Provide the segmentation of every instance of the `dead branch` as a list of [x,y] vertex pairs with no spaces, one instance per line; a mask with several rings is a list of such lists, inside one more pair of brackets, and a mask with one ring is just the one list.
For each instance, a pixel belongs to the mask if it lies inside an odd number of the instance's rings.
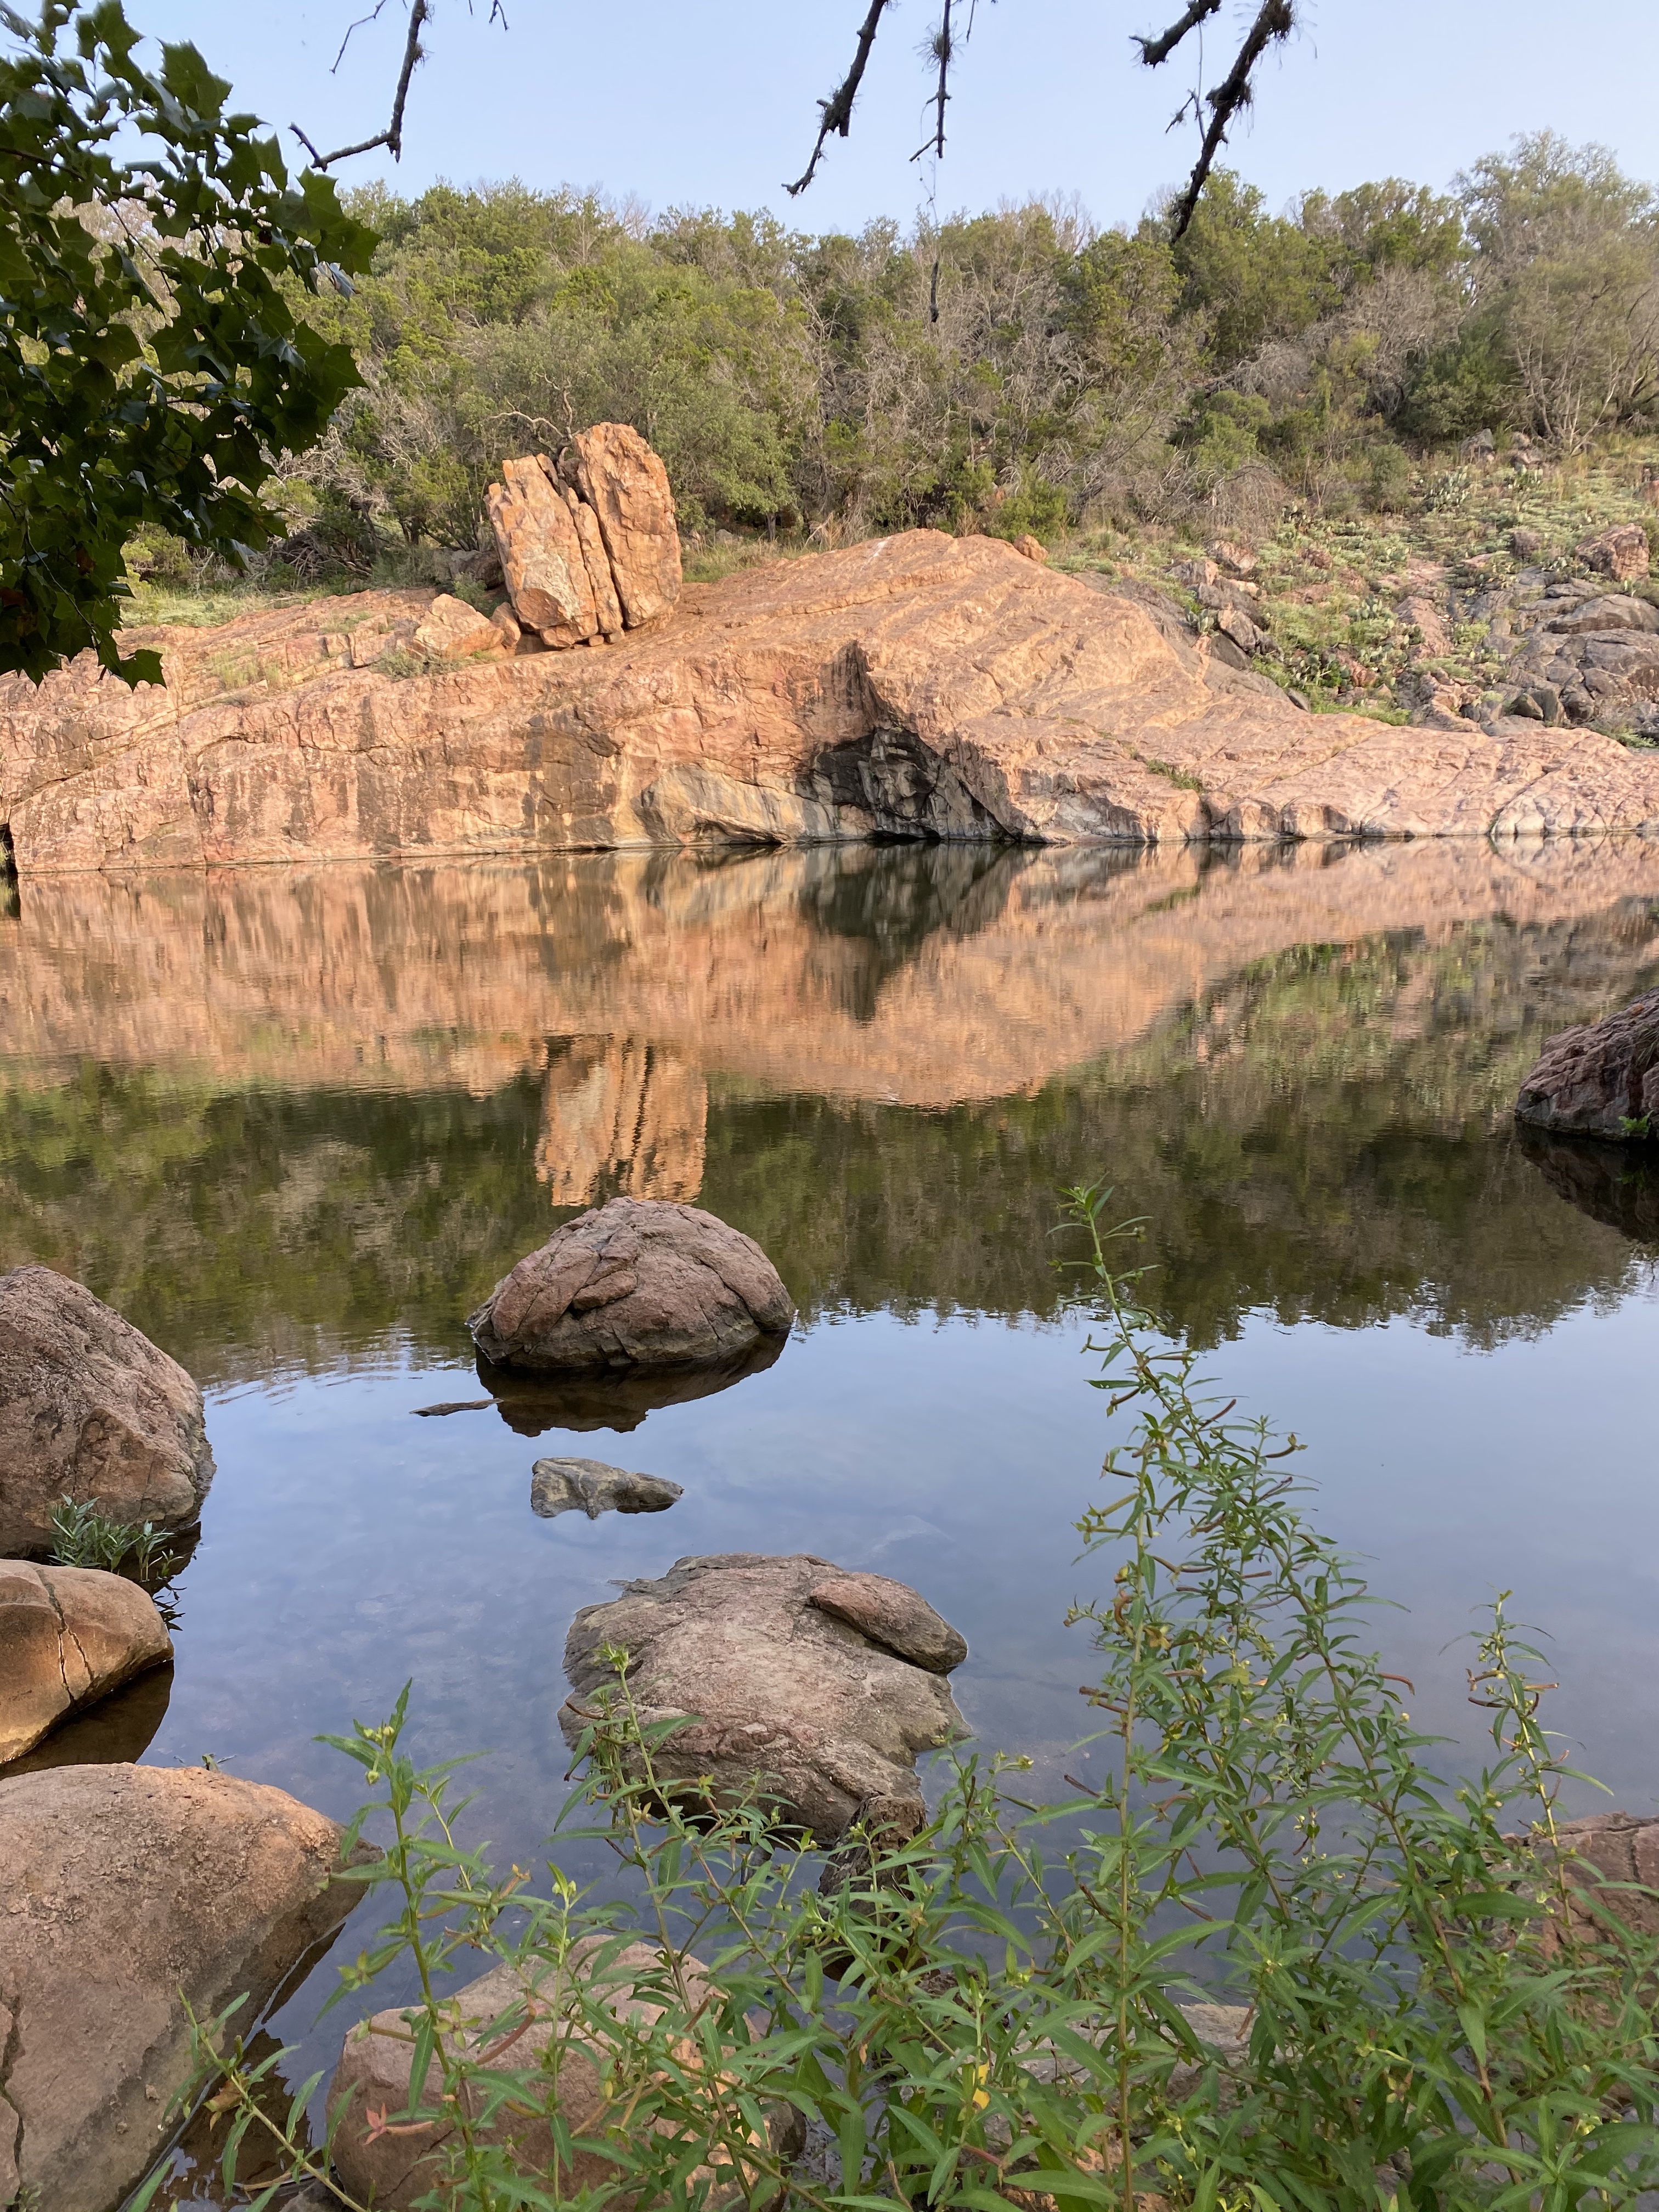
[[1135,33],[1135,41],[1141,49],[1140,58],[1144,65],[1155,67],[1163,63],[1195,27],[1219,9],[1221,0],[1190,0],[1190,3],[1177,21],[1158,38],[1152,40]]
[[846,78],[828,100],[819,102],[821,118],[817,141],[805,173],[797,181],[784,187],[793,197],[798,195],[812,181],[828,137],[833,133],[845,137],[848,135],[854,103],[860,86],[882,15],[889,0],[873,0],[860,31],[854,57]]
[[939,69],[936,96],[936,130],[911,158],[916,161],[931,150],[937,158],[944,155],[945,143],[945,111],[948,96],[949,71],[954,54],[951,18],[952,0],[943,0],[942,20],[932,42],[932,50],[938,61]]
[[1264,0],[1227,76],[1207,100],[1212,114],[1194,168],[1175,211],[1171,227],[1171,238],[1180,239],[1190,223],[1200,194],[1235,114],[1252,103],[1251,74],[1269,44],[1284,42],[1294,26],[1294,0]]
[[[289,127],[304,147],[315,168],[323,172],[338,161],[385,145],[396,161],[400,160],[404,111],[410,86],[416,66],[423,57],[419,34],[429,15],[428,0],[412,0],[404,52],[394,94],[391,118],[387,129],[362,142],[340,149],[325,156],[319,155],[309,137],[295,123]],[[379,15],[386,0],[379,0],[375,9],[348,29],[335,65],[337,69],[354,30]],[[492,7],[492,20],[498,10]]]

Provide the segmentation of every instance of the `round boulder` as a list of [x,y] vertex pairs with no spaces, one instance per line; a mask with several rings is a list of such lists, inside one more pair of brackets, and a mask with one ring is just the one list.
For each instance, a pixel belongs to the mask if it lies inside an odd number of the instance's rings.
[[27,1753],[69,1714],[99,1699],[138,1674],[172,1657],[171,1637],[151,1596],[135,1583],[102,1571],[0,1559],[0,1764]]
[[763,1337],[786,1334],[794,1316],[791,1299],[775,1268],[757,1243],[705,1211],[683,1203],[618,1198],[564,1224],[543,1248],[521,1261],[467,1322],[480,1353],[493,1364],[535,1372],[688,1367],[738,1359]]
[[65,1496],[121,1522],[174,1530],[195,1527],[216,1468],[205,1434],[202,1393],[185,1369],[81,1284],[42,1266],[25,1266],[0,1277],[0,1554],[43,1551],[52,1543],[52,1515]]
[[[5,1909],[0,1911],[0,2205],[19,2198],[57,2212],[104,2212],[126,2197],[168,2139],[167,2102],[192,2071],[186,2001],[202,2021],[246,1995],[234,2028],[247,2034],[290,1972],[315,1944],[331,1936],[363,1893],[358,1882],[341,1880],[341,1828],[280,1790],[205,1770],[116,1765],[63,1767],[0,1780],[0,1866],[5,1869]],[[378,1856],[360,1844],[358,1860]]]
[[740,1553],[683,1559],[661,1579],[631,1581],[618,1599],[580,1611],[566,1640],[565,1668],[575,1692],[559,1711],[561,1731],[574,1750],[595,1715],[592,1698],[616,1679],[604,1653],[608,1646],[628,1652],[629,1690],[643,1725],[674,1718],[687,1722],[653,1752],[657,1773],[696,1792],[709,1777],[716,1797],[730,1803],[754,1795],[773,1808],[781,1823],[834,1843],[860,1817],[901,1834],[914,1833],[924,1814],[915,1757],[968,1733],[944,1676],[967,1656],[964,1640],[914,1590],[885,1577],[845,1570],[813,1556]]

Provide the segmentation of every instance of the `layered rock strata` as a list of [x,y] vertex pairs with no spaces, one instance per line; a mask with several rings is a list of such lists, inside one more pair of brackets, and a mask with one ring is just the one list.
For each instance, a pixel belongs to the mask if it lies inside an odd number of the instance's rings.
[[720,842],[775,843],[888,836],[1064,842],[1483,836],[1505,840],[1620,830],[1659,834],[1659,760],[1587,730],[1556,732],[1522,720],[1418,728],[1303,712],[1262,676],[1237,667],[1137,598],[1056,573],[998,542],[918,532],[685,587],[672,619],[598,651],[479,655],[431,667],[412,647],[434,594],[372,592],[246,617],[221,629],[146,633],[162,656],[167,684],[130,691],[83,657],[35,690],[16,677],[0,683],[0,812],[24,881],[46,872]]
[[0,1781],[0,1865],[5,1869],[5,1905],[0,1918],[0,2205],[20,2200],[58,2212],[104,2212],[123,2200],[162,2148],[171,2125],[167,2102],[192,2071],[186,2001],[202,2021],[243,1996],[235,2031],[248,2034],[274,1994],[314,1946],[331,1936],[362,1892],[340,1877],[341,1829],[278,1790],[200,1770],[114,1765],[57,1768]]
[[683,1203],[619,1198],[562,1226],[544,1247],[523,1260],[469,1318],[467,1324],[480,1353],[495,1365],[540,1373],[699,1366],[741,1360],[764,1337],[787,1334],[794,1308],[778,1274],[757,1243],[705,1211]]
[[832,1844],[860,1819],[900,1834],[914,1833],[924,1814],[915,1758],[967,1733],[945,1676],[967,1656],[964,1641],[913,1590],[884,1577],[848,1571],[813,1556],[741,1553],[684,1559],[663,1578],[630,1582],[619,1599],[579,1612],[567,1638],[564,1664],[574,1693],[560,1710],[560,1728],[573,1750],[592,1720],[594,1698],[616,1681],[605,1650],[626,1650],[630,1697],[644,1726],[672,1718],[687,1722],[653,1752],[658,1776],[732,1802],[752,1799],[769,1806],[780,1820]]
[[45,1267],[23,1267],[0,1278],[0,1553],[40,1551],[51,1542],[52,1515],[65,1497],[122,1522],[173,1530],[194,1528],[216,1468],[205,1433],[202,1393],[186,1370],[82,1285]]
[[173,1656],[170,1635],[151,1596],[136,1583],[102,1571],[0,1559],[0,1763],[12,1761],[33,1748],[60,1721]]

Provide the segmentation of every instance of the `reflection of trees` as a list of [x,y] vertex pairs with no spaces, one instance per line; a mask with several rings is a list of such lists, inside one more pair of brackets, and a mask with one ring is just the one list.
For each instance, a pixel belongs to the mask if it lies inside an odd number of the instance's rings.
[[[1542,1036],[1652,983],[1646,906],[1616,906],[1595,918],[1522,929],[1503,921],[1292,949],[1256,962],[1168,1016],[1140,1040],[1018,1095],[928,1111],[885,1103],[769,1094],[734,1077],[712,1077],[699,1190],[696,1077],[681,1059],[626,1040],[554,1039],[489,1092],[191,1085],[88,1066],[73,1082],[7,1097],[0,1182],[5,1264],[40,1258],[76,1273],[209,1381],[348,1355],[391,1331],[434,1357],[464,1351],[463,1316],[553,1224],[550,1196],[589,1203],[657,1176],[760,1237],[808,1315],[838,1306],[1054,1313],[1066,1291],[1052,1268],[1056,1192],[1067,1182],[1103,1176],[1147,1224],[1157,1299],[1172,1322],[1202,1341],[1225,1336],[1250,1308],[1352,1327],[1404,1311],[1479,1343],[1541,1325],[1583,1298],[1617,1293],[1639,1261],[1614,1227],[1551,1195],[1512,1134],[1508,1107]],[[594,1081],[609,1100],[586,1153],[567,1143],[550,1189],[549,1086]],[[665,1086],[655,1117],[642,1111],[659,1063]]]

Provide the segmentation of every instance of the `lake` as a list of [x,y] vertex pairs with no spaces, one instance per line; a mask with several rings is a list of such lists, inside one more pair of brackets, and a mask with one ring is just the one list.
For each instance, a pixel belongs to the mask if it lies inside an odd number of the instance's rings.
[[[551,856],[539,867],[491,863],[27,882],[0,933],[0,1267],[39,1260],[81,1278],[203,1382],[218,1472],[178,1595],[177,1664],[51,1739],[40,1757],[217,1762],[345,1816],[355,1772],[314,1737],[385,1713],[411,1680],[413,1748],[424,1759],[483,1750],[470,1834],[531,1865],[566,1793],[561,1650],[573,1613],[689,1553],[805,1550],[912,1582],[969,1640],[955,1691],[981,1744],[1027,1753],[1057,1789],[1092,1665],[1066,1606],[1101,1586],[1071,1527],[1093,1493],[1107,1433],[1067,1240],[1054,1234],[1063,1188],[1101,1178],[1144,1226],[1149,1297],[1166,1328],[1202,1347],[1219,1391],[1299,1436],[1312,1510],[1401,1609],[1377,1615],[1376,1637],[1415,1687],[1414,1718],[1478,1747],[1461,1642],[1494,1591],[1550,1635],[1553,1723],[1632,1814],[1659,1798],[1659,1492],[1652,1413],[1659,1186],[1619,1154],[1520,1138],[1509,1109],[1544,1037],[1659,983],[1659,850],[1636,841],[1506,848],[1470,842],[1198,854],[946,847]],[[495,1407],[417,1419],[421,1407],[479,1397],[465,1315],[571,1212],[618,1193],[696,1200],[760,1240],[798,1300],[799,1324],[776,1364],[717,1395],[580,1430],[520,1434]],[[530,1471],[541,1454],[591,1455],[684,1486],[665,1515],[535,1517]],[[323,1966],[277,2023],[324,2064],[341,2028],[311,2029],[333,1975]]]

